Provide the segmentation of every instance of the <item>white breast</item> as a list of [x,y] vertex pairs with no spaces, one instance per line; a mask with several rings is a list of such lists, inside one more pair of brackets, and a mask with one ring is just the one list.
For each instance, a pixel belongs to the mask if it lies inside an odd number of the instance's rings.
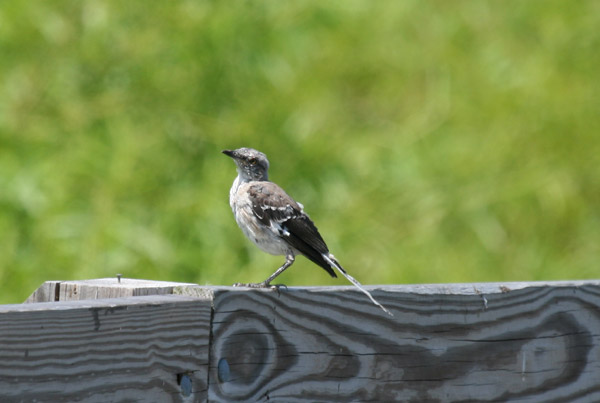
[[249,183],[240,181],[239,175],[234,181],[230,191],[230,205],[238,225],[242,230],[245,236],[258,246],[261,250],[274,255],[284,255],[295,252],[279,235],[277,228],[267,227],[258,220],[254,214],[251,203],[248,196],[248,191]]

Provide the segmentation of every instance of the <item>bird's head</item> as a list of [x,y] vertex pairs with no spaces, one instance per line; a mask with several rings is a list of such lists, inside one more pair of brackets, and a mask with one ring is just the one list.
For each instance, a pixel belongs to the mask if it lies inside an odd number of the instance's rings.
[[269,162],[265,154],[255,149],[245,147],[233,150],[223,150],[222,152],[233,159],[237,166],[237,171],[240,177],[244,181],[264,181],[268,180],[268,174]]

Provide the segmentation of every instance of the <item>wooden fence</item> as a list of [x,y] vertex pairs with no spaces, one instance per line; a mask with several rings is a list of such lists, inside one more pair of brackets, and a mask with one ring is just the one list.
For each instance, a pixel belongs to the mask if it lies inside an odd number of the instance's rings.
[[494,401],[545,402],[600,401],[600,281],[482,284],[410,285],[368,287],[376,298],[394,313],[392,318],[351,287],[302,287],[272,291],[123,279],[102,279],[84,281],[44,283],[24,304],[0,306],[0,401],[77,402],[149,401],[154,402],[251,401],[287,402],[302,401]]

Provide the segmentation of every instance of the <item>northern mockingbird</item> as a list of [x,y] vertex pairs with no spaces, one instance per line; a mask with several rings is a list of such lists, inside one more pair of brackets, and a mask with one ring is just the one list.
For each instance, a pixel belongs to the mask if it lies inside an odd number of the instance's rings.
[[265,154],[251,148],[241,148],[234,150],[223,150],[222,152],[232,158],[236,164],[238,174],[230,190],[230,204],[237,223],[247,238],[253,242],[262,250],[273,255],[285,255],[286,262],[262,283],[237,283],[233,285],[257,288],[265,288],[272,287],[270,283],[285,270],[293,264],[296,255],[303,255],[324,269],[333,277],[337,277],[334,268],[370,298],[372,302],[391,315],[389,311],[373,298],[369,292],[363,288],[361,284],[344,270],[328,248],[313,222],[303,210],[303,206],[290,197],[280,186],[268,180],[269,163]]

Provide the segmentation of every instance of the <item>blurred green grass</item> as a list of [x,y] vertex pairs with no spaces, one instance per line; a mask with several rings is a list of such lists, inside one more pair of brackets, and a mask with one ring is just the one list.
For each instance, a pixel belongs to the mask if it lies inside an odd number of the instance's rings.
[[[44,280],[99,278],[121,273],[127,277],[218,284],[262,280],[283,262],[256,249],[238,230],[228,205],[228,191],[236,172],[233,164],[219,150],[247,146],[266,152],[272,164],[271,178],[304,204],[333,251],[346,268],[363,283],[460,282],[598,278],[600,274],[600,116],[600,3],[593,1],[513,1],[438,1],[228,2],[206,1],[151,2],[139,1],[0,2],[0,303],[21,302]],[[346,284],[329,278],[321,269],[302,258],[280,280],[290,285]]]

